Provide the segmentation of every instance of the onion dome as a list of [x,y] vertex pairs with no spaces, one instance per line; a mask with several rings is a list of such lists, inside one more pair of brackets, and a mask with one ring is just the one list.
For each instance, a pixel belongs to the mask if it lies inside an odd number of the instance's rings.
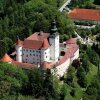
[[50,32],[51,34],[56,33],[58,29],[57,29],[56,25],[56,21],[54,19],[53,22],[51,24]]

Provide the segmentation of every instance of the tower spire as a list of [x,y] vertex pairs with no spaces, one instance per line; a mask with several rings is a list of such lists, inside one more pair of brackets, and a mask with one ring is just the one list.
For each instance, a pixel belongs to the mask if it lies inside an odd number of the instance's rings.
[[50,32],[51,34],[56,33],[58,29],[57,30],[56,23],[55,19],[54,19],[51,24]]

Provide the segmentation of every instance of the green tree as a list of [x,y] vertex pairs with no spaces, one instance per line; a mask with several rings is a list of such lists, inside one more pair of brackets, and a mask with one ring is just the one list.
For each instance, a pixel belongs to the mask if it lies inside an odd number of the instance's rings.
[[85,69],[86,73],[89,72],[89,66],[88,57],[85,53],[82,58],[82,67]]
[[75,68],[72,66],[69,67],[66,77],[67,76],[65,79],[65,83],[67,83],[69,85],[73,86],[74,84],[75,72]]
[[94,0],[94,4],[100,5],[100,1],[98,0]]
[[86,73],[83,67],[80,67],[77,71],[78,82],[81,87],[86,87],[87,85]]
[[1,98],[0,96],[1,99],[8,95],[9,93],[9,95],[16,94],[14,95],[19,96],[17,94],[19,93],[22,88],[22,84],[23,86],[27,81],[27,76],[26,76],[24,71],[22,69],[10,64],[6,63],[0,62],[0,94]]
[[26,89],[27,89],[27,92],[26,92],[27,94],[25,95],[29,94],[34,96],[37,97],[42,95],[43,87],[43,79],[42,74],[40,70],[41,69],[35,68],[31,70],[30,71],[28,76],[29,78],[29,80],[27,84],[27,88],[25,89],[24,91],[26,91]]
[[50,70],[47,70],[46,75],[44,82],[43,86],[44,84],[44,92],[43,93],[46,99],[49,100],[49,97],[56,100],[59,100],[60,96],[60,91],[59,87],[60,87],[58,79],[51,74]]

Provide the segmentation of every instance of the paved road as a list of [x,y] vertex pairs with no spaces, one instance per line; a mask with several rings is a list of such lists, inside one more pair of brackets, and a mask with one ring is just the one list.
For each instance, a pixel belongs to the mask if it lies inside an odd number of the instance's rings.
[[59,9],[61,13],[65,7],[71,2],[71,0],[67,0],[66,3],[64,3],[62,7]]

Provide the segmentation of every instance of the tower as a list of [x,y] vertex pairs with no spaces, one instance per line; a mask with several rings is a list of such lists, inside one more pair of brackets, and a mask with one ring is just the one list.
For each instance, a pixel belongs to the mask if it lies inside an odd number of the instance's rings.
[[49,38],[50,48],[50,56],[51,60],[54,60],[55,62],[58,61],[59,55],[59,33],[57,32],[58,30],[56,26],[56,23],[54,19],[52,23],[51,22],[50,34]]
[[22,42],[19,38],[18,41],[16,43],[16,61],[21,62],[22,62]]

